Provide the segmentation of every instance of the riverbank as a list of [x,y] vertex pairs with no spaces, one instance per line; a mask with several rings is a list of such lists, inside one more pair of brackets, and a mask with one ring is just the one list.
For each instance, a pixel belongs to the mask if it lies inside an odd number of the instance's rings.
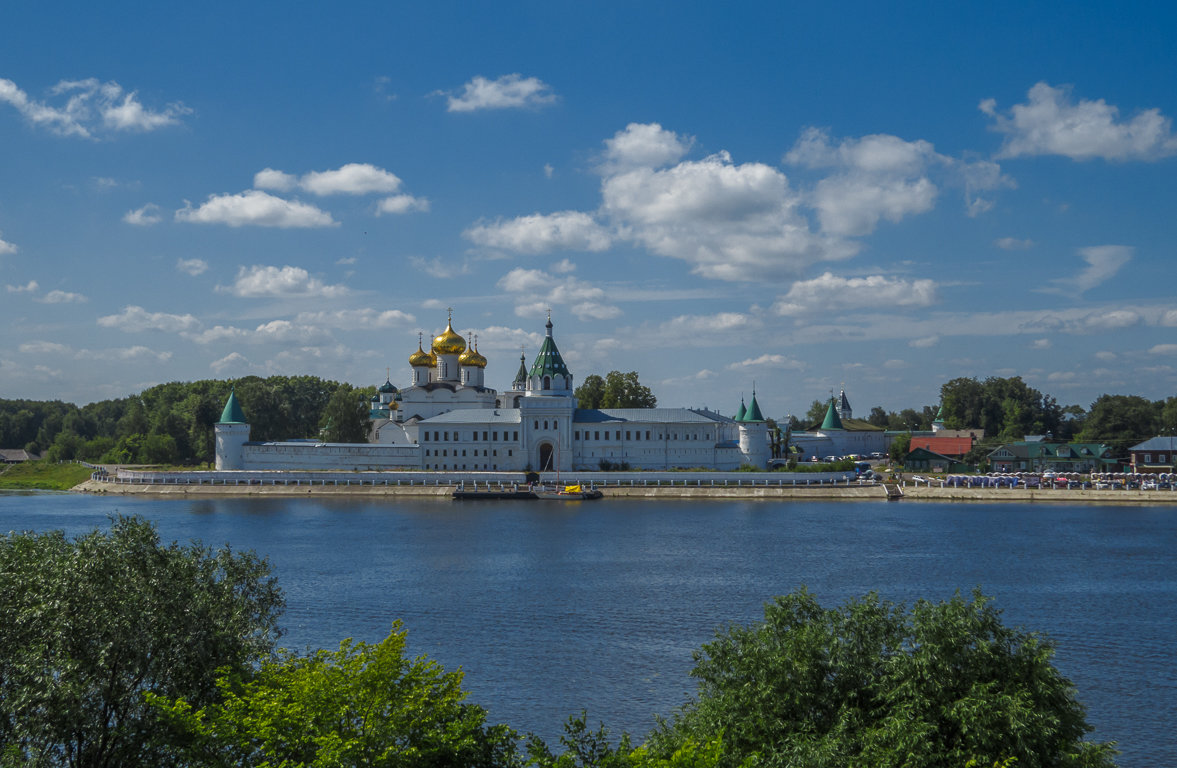
[[[71,489],[77,492],[101,495],[143,495],[189,499],[207,497],[337,497],[363,498],[418,497],[449,499],[454,486],[438,485],[175,485],[118,483],[89,480]],[[883,485],[757,486],[624,486],[598,486],[605,498],[686,499],[700,500],[723,499],[887,501],[889,495]],[[1177,504],[1177,491],[1111,490],[1072,490],[1009,488],[943,488],[909,485],[902,489],[901,501],[929,501],[1046,503],[1141,504]]]

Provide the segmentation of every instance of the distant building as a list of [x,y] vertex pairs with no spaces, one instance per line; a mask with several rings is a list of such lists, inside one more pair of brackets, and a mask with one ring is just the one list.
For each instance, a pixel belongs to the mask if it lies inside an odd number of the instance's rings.
[[23,449],[0,449],[0,463],[5,464],[11,464],[22,463],[28,461],[37,460],[39,457]]
[[1111,471],[1120,463],[1111,456],[1111,449],[1106,445],[1094,443],[1050,443],[1034,441],[1018,441],[1001,446],[988,454],[991,469],[1000,472],[1041,472],[1045,471],[1085,473],[1095,471]]
[[1131,447],[1130,452],[1130,461],[1134,472],[1149,473],[1172,472],[1177,464],[1177,437],[1171,436],[1157,436]]
[[216,428],[217,469],[408,469],[500,471],[598,469],[604,466],[644,469],[703,468],[732,471],[745,464],[765,468],[769,459],[768,429],[754,391],[749,405],[742,403],[734,419],[706,409],[670,408],[628,409],[579,409],[574,394],[573,378],[556,344],[549,315],[544,341],[529,369],[523,356],[510,389],[501,393],[484,385],[486,358],[452,329],[452,317],[426,353],[422,340],[408,360],[413,373],[410,385],[399,390],[388,379],[369,404],[370,442],[366,444],[331,444],[312,441],[249,442],[249,426],[233,393]]
[[886,452],[893,436],[882,428],[871,424],[867,421],[852,418],[852,412],[844,388],[837,398],[830,397],[824,419],[819,425],[814,425],[808,429],[791,432],[790,444],[802,460],[823,459],[831,456],[840,457],[854,454],[863,455]]

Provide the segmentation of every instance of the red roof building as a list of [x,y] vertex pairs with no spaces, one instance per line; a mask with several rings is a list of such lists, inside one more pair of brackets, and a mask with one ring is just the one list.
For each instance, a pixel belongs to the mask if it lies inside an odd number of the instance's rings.
[[939,455],[954,458],[961,458],[973,448],[973,437],[931,437],[913,436],[910,443],[910,449],[922,448]]

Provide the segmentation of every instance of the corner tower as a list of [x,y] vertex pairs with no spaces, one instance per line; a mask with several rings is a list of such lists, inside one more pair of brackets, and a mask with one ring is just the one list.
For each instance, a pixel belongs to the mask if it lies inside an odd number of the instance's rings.
[[249,439],[250,429],[236,396],[234,388],[231,392],[219,420],[215,425],[215,470],[244,470],[244,445]]
[[756,397],[754,389],[750,403],[745,410],[741,401],[741,409],[744,410],[742,417],[737,416],[736,420],[739,428],[739,448],[744,462],[759,468],[767,468],[769,457],[769,450],[767,434],[767,424],[763,416]]
[[549,312],[546,327],[546,336],[528,374],[527,395],[539,395],[571,397],[573,395],[572,376],[561,356],[553,337],[553,326]]

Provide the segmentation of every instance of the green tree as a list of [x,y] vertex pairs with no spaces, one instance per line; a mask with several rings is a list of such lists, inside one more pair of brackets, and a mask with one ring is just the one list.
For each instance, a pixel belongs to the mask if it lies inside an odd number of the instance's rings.
[[814,400],[806,414],[806,425],[812,427],[818,427],[823,423],[829,407],[829,401]]
[[903,464],[910,450],[911,436],[910,431],[897,435],[893,438],[889,447],[888,452],[891,460],[898,464]]
[[574,395],[577,399],[579,409],[598,409],[602,407],[605,390],[605,381],[600,375],[591,374],[584,379],[580,386],[575,389]]
[[1037,635],[1004,626],[990,599],[975,591],[971,601],[958,596],[944,602],[919,601],[909,610],[871,594],[836,609],[823,609],[812,594],[804,589],[766,604],[764,622],[725,629],[695,654],[694,676],[699,682],[697,697],[651,735],[649,747],[665,757],[685,742],[705,743],[722,736],[724,753],[721,765],[734,766],[752,759],[759,766],[965,766],[971,760],[985,766],[1014,758],[1019,768],[1046,766],[1113,766],[1113,746],[1083,740],[1091,730],[1071,683],[1051,665],[1052,645]]
[[153,526],[142,519],[117,517],[108,532],[96,531],[69,541],[62,532],[9,534],[0,540],[0,741],[3,765],[88,768],[171,765],[175,754],[163,718],[143,699],[146,692],[206,705],[217,697],[217,668],[243,672],[272,651],[283,599],[264,562],[251,553],[216,552],[198,545],[162,545]]
[[337,651],[321,650],[304,657],[288,653],[265,664],[252,676],[224,675],[218,681],[220,700],[198,708],[186,700],[155,696],[149,698],[185,736],[190,760],[209,766],[394,766],[398,768],[491,768],[514,765],[516,735],[505,725],[487,726],[485,709],[465,702],[461,672],[447,672],[426,657],[405,658],[406,635],[398,621],[387,639],[375,645],[345,640]]
[[366,390],[357,390],[344,383],[331,396],[321,417],[322,436],[327,442],[344,443],[361,443],[367,440],[369,421],[368,399],[372,393]]
[[1081,441],[1106,443],[1114,448],[1118,455],[1125,455],[1130,446],[1154,436],[1158,433],[1164,412],[1164,403],[1153,402],[1139,396],[1132,396],[1103,394],[1092,404],[1078,437]]

